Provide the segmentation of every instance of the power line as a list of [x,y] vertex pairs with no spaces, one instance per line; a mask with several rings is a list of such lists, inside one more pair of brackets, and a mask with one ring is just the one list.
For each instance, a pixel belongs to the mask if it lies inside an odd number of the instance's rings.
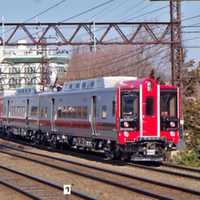
[[[152,6],[152,4],[147,4],[149,5],[146,5],[141,8],[135,12],[134,11],[134,15],[135,13],[139,13],[146,9],[147,9],[147,8]],[[135,8],[140,6],[142,2],[142,1],[145,2],[143,0],[141,1],[137,4],[136,4]],[[128,15],[130,16],[126,16],[126,18],[135,17],[131,15],[132,16]],[[140,3],[140,4],[139,5],[139,3]],[[133,7],[133,9],[134,9],[134,8]],[[131,9],[130,8],[130,10],[131,10]]]
[[95,17],[99,15],[99,14],[103,15],[105,12],[109,14],[107,15],[113,14],[113,12],[109,12],[110,9],[115,10],[121,5],[127,5],[125,4],[129,2],[126,0],[123,1],[114,6],[112,5],[108,5],[105,9],[105,7],[102,9],[97,13],[89,18],[90,22],[92,18],[93,20],[94,18]]
[[[44,10],[29,18],[22,22],[24,23],[28,22],[37,17],[55,8],[67,1],[68,0],[62,0],[60,1]],[[15,28],[11,28],[7,30],[2,33],[4,34],[14,29]],[[39,32],[35,33],[38,34],[38,33]]]
[[24,23],[27,22],[32,21],[30,20],[34,19],[39,16],[42,15],[50,10],[51,10],[66,2],[68,0],[62,0],[53,5],[42,11],[31,17],[24,21]]
[[199,13],[198,15],[193,16],[181,19],[183,20],[181,21],[185,21],[193,19],[198,18],[200,17]]
[[88,9],[82,12],[76,14],[61,21],[62,22],[60,23],[65,22],[78,17],[85,14],[97,9],[111,3],[112,2],[116,0],[109,0],[107,1],[106,1],[102,3]]
[[181,33],[193,34],[200,33],[200,31],[182,31]]
[[142,14],[135,17],[130,18],[125,21],[129,21],[133,19],[134,19],[145,16],[146,15],[151,14],[155,12],[160,11],[168,7],[169,6],[165,6],[158,8],[147,12]]
[[[126,66],[126,68],[133,67],[134,66],[142,63],[149,60],[149,59],[154,57],[159,54],[162,53],[162,49],[160,52],[156,52],[156,53],[152,55],[142,59],[142,60],[137,61]],[[114,69],[113,71],[105,73],[103,74],[106,75],[110,75],[110,73],[112,74],[113,73],[117,73],[115,72],[119,73],[121,69],[120,70],[118,69]],[[162,59],[166,58],[166,55],[162,57]],[[125,72],[131,72],[132,68],[131,70]],[[122,69],[124,69],[123,67]]]
[[[114,0],[111,0],[107,1],[103,3],[97,5],[93,7],[81,12],[70,17],[63,20],[64,21],[62,21],[58,23],[62,23],[70,20],[80,16],[87,13],[99,8],[104,6],[110,3],[116,1]],[[31,35],[36,35],[41,32],[39,31],[36,32]],[[22,39],[29,37],[27,36],[28,37],[23,37]],[[13,30],[13,28],[9,30],[7,31]],[[62,4],[63,2],[65,0],[62,0]],[[30,19],[33,18],[32,16]],[[51,7],[53,7],[52,5]],[[48,9],[49,11],[49,8]]]
[[[97,69],[113,65],[113,64],[129,59],[127,58],[132,58],[139,55],[139,54],[144,53],[144,51],[150,50],[153,47],[151,46],[150,46],[146,48],[141,50],[140,48],[138,51],[133,50],[129,51],[128,55],[127,52],[124,54],[120,55],[116,55],[115,59],[111,58],[111,62],[107,62],[107,60],[103,62],[97,63],[95,63],[95,67],[94,65],[93,69]],[[89,66],[87,65],[83,66],[82,64],[83,69],[76,69],[77,70],[72,70],[72,72],[82,72],[83,70],[83,73],[86,69],[83,68],[85,68]],[[161,49],[159,47],[156,51],[155,49],[156,52]],[[161,50],[163,52],[166,48]],[[99,64],[101,65],[98,65]]]

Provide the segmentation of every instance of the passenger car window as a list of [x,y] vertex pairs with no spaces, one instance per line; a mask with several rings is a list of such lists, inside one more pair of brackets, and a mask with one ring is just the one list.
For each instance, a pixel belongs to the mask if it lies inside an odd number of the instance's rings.
[[101,115],[102,119],[103,119],[107,118],[107,107],[108,106],[104,105],[102,107]]

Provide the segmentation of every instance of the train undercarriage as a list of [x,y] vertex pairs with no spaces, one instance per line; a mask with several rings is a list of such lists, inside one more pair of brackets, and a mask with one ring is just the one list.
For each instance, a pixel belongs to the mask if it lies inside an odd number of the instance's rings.
[[171,149],[172,146],[163,139],[157,138],[141,138],[136,142],[128,143],[124,145],[117,144],[116,141],[109,140],[105,140],[93,138],[89,138],[77,137],[61,134],[50,132],[52,133],[45,133],[41,131],[35,131],[22,128],[8,127],[4,127],[1,131],[3,135],[12,138],[19,138],[30,142],[35,144],[49,146],[53,148],[62,149],[70,149],[68,148],[77,149],[81,149],[91,151],[104,152],[106,159],[112,160],[117,159],[128,161],[146,161],[161,162],[164,160],[166,151]]

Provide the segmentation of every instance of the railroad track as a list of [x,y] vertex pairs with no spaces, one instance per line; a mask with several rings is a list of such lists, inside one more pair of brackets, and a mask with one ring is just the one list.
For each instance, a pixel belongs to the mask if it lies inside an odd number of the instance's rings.
[[[147,170],[176,176],[181,177],[183,177],[196,180],[200,180],[200,169],[195,168],[187,167],[182,166],[168,163],[162,163],[160,167],[154,165],[152,166],[148,166],[144,164],[137,164],[130,162],[129,163],[118,161],[110,161],[104,160],[104,159],[101,155],[97,154],[99,155],[94,154],[92,155],[87,152],[82,153],[81,151],[76,152],[72,151],[66,151],[48,148],[49,147],[38,145],[32,144],[19,140],[17,142],[19,142],[21,144],[30,146],[38,148],[42,150],[51,151],[55,152],[60,153],[68,154],[69,153],[73,155],[74,156],[80,156],[86,158],[86,159],[97,160],[104,163],[117,164],[129,165],[129,166]],[[11,139],[12,142],[16,142],[16,141]],[[10,139],[7,140],[10,141]]]
[[170,168],[175,169],[179,169],[190,172],[195,172],[200,173],[200,167],[199,169],[197,168],[183,166],[175,164],[167,163],[162,163],[162,165],[167,167]]
[[158,172],[171,175],[182,177],[195,180],[199,180],[200,182],[200,171],[197,169],[189,168],[180,167],[180,168],[175,166],[178,166],[176,165],[163,164],[159,167],[157,167],[147,166],[143,164],[138,164],[128,163],[129,166],[136,167],[138,168],[147,170],[152,171]]
[[[63,200],[67,198],[63,195],[63,186],[61,186],[55,183],[53,183],[47,180],[39,178],[39,177],[29,175],[24,173],[4,166],[0,166],[0,176],[1,178],[0,183],[30,198],[30,199],[39,200],[46,200],[44,199],[51,200],[49,199],[56,200]],[[70,199],[81,199],[94,200],[97,198],[94,198],[85,194],[81,193],[77,191],[72,191],[72,196],[70,196]]]
[[[2,148],[0,152],[6,154],[37,163],[59,170],[77,175],[100,182],[104,184],[112,185],[113,186],[143,195],[157,199],[173,199],[179,196],[179,197],[183,196],[190,199],[196,199],[200,197],[200,191],[193,190],[191,189],[169,184],[158,181],[152,180],[145,178],[124,173],[100,167],[93,166],[88,164],[85,164],[63,159],[57,158],[50,156],[18,149],[16,148],[1,145]],[[167,196],[170,194],[172,198]]]

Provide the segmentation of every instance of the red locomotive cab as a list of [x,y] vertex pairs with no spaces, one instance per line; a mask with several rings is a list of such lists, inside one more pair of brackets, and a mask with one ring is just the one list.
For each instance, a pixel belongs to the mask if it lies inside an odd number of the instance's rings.
[[174,148],[178,142],[179,136],[178,130],[179,128],[179,117],[180,109],[179,94],[178,90],[175,86],[158,84],[156,80],[149,78],[140,80],[123,82],[118,89],[117,94],[117,103],[118,109],[116,115],[116,122],[118,133],[118,142],[121,146],[124,152],[131,152],[131,156],[132,160],[150,160],[159,161],[163,160],[165,150]]

